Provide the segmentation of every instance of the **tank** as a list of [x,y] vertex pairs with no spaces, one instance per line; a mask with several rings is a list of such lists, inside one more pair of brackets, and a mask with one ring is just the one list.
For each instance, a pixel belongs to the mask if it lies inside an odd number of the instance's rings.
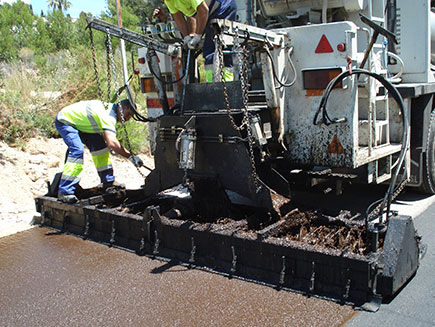
[[301,8],[310,8],[316,10],[322,10],[322,8],[330,9],[333,8],[344,8],[347,12],[359,11],[363,10],[365,6],[365,2],[362,0],[294,0],[289,0],[291,1],[281,0],[276,1],[274,0],[260,0],[260,5],[262,9],[263,14],[270,17],[273,16],[282,15],[294,12]]

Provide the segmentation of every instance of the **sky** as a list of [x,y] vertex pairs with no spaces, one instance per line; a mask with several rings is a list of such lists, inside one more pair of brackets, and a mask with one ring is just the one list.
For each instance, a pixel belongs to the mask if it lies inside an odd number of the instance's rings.
[[[64,13],[69,14],[74,18],[79,18],[80,12],[84,11],[92,13],[95,16],[100,16],[101,12],[107,9],[107,0],[70,0],[71,4],[70,8]],[[23,2],[31,4],[35,15],[40,15],[42,9],[46,13],[52,10],[48,8],[48,0],[22,0]],[[14,0],[0,0],[0,4],[5,3],[11,3],[16,1]]]

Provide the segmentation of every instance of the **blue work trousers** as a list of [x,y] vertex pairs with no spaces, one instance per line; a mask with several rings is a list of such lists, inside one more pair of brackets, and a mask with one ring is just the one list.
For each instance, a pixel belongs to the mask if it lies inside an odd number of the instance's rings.
[[96,166],[98,174],[102,183],[114,181],[113,168],[109,156],[109,151],[102,135],[97,134],[85,133],[78,131],[75,127],[59,122],[56,118],[55,123],[56,128],[68,147],[68,156],[65,163],[59,187],[59,193],[64,194],[74,194],[76,187],[80,180],[79,176],[83,168],[84,143],[88,147],[93,157],[94,163]]
[[[205,65],[213,64],[213,60],[215,48],[215,45],[213,40],[214,34],[210,26],[210,20],[215,19],[225,19],[229,20],[234,21],[236,20],[237,6],[235,0],[231,0],[230,2],[224,10],[220,10],[220,8],[218,8],[209,16],[207,24],[205,29],[204,34],[203,56],[205,60]],[[225,67],[232,67],[232,55],[224,55],[224,63]],[[214,2],[214,6],[220,5],[220,2],[217,0]]]

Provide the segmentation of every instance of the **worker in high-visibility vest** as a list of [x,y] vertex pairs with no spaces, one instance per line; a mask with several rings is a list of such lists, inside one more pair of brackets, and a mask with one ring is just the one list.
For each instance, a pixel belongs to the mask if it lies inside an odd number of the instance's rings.
[[[211,19],[225,19],[235,21],[237,12],[236,0],[163,0],[172,16],[177,26],[184,38],[183,41],[184,45],[193,50],[202,48],[203,54],[205,61],[205,73],[207,82],[213,82],[213,60],[215,49],[215,45],[213,39],[213,32],[209,24]],[[226,81],[233,81],[232,59],[231,55],[224,55],[224,77]],[[153,12],[153,18],[159,18],[159,20],[166,20],[166,13],[160,8],[156,8]]]
[[143,166],[143,161],[137,156],[132,154],[121,145],[116,136],[116,122],[121,121],[122,114],[126,122],[133,116],[134,112],[128,98],[117,104],[104,103],[98,100],[94,100],[82,101],[68,106],[62,109],[57,115],[55,121],[56,128],[68,147],[68,155],[63,170],[59,186],[58,197],[62,202],[71,203],[77,202],[77,198],[75,194],[76,187],[80,180],[79,176],[83,169],[83,164],[84,144],[89,148],[101,182],[105,188],[113,184],[115,180],[111,163],[109,149],[122,156],[129,159],[137,166]]

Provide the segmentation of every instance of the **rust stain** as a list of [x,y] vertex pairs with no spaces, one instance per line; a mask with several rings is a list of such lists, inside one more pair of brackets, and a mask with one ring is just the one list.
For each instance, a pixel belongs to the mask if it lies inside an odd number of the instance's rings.
[[[162,107],[160,103],[158,98],[153,98],[149,97],[146,99],[147,105],[147,109],[161,109]],[[175,104],[175,99],[171,97],[172,98],[168,98],[168,103],[170,107],[174,106]]]
[[322,96],[324,91],[324,89],[307,89],[306,92],[306,96]]
[[342,154],[344,153],[344,149],[336,135],[335,134],[331,142],[328,147],[327,152],[329,154],[333,153],[338,154]]

